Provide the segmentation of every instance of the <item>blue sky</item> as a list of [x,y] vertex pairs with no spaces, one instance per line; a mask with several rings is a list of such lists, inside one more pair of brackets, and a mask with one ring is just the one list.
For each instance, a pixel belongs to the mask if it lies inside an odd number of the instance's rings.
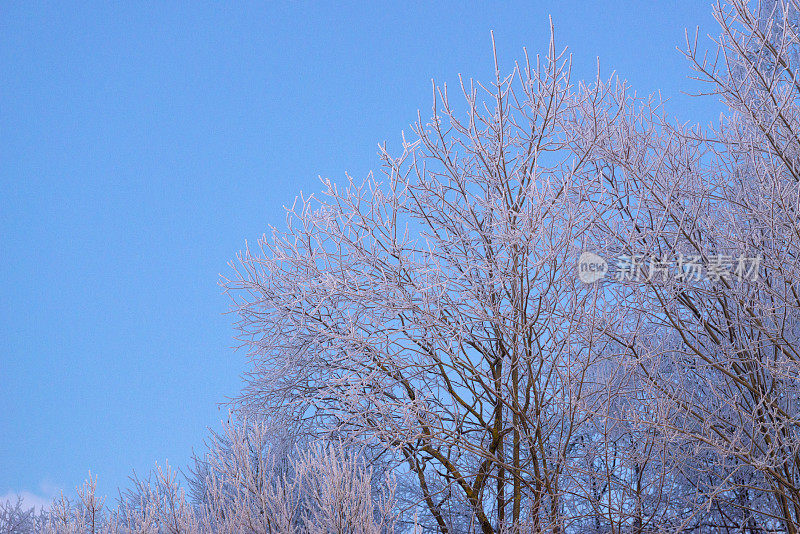
[[659,90],[671,100],[666,108],[683,121],[709,123],[721,110],[713,99],[693,99],[680,92],[695,89],[686,60],[674,48],[683,44],[684,28],[717,34],[707,1],[641,2],[578,0],[492,3],[315,4],[309,3],[238,4],[236,8],[208,3],[129,4],[16,2],[0,8],[0,339],[0,496],[18,492],[48,498],[60,489],[71,491],[91,472],[98,476],[100,491],[113,497],[133,470],[144,474],[157,460],[182,468],[226,411],[218,405],[237,393],[245,365],[244,353],[234,351],[232,320],[217,282],[243,243],[284,222],[283,209],[300,192],[318,191],[318,176],[341,179],[346,171],[358,177],[377,167],[376,144],[398,145],[401,130],[409,130],[419,108],[425,117],[431,107],[431,79],[455,84],[458,73],[490,81],[492,69],[490,30],[494,29],[501,66],[510,68],[526,46],[530,53],[546,53],[552,14],[558,46],[570,46],[576,78],[592,78],[598,55],[603,74],[616,70],[642,95]]

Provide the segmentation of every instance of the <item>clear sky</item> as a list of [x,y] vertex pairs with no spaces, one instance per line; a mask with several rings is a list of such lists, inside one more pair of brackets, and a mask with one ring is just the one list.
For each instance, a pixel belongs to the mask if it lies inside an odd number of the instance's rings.
[[642,94],[658,91],[671,99],[668,109],[684,121],[708,123],[720,112],[715,101],[680,94],[694,88],[687,63],[674,47],[684,44],[684,29],[700,26],[702,35],[716,32],[709,1],[537,1],[530,2],[389,4],[277,3],[224,5],[188,2],[107,4],[17,2],[0,5],[0,441],[0,496],[15,492],[47,498],[60,489],[71,491],[92,471],[102,493],[114,496],[133,469],[143,474],[158,460],[181,468],[225,413],[218,405],[238,392],[245,354],[234,350],[232,321],[217,281],[244,242],[285,221],[282,210],[300,191],[317,192],[319,176],[341,179],[346,171],[360,177],[377,164],[376,145],[384,140],[394,147],[421,108],[426,117],[431,105],[431,80],[456,83],[458,73],[490,81],[492,69],[490,30],[494,29],[502,68],[510,68],[526,46],[530,53],[546,53],[552,14],[559,46],[568,46],[573,53],[575,78],[592,78],[598,55],[604,75],[614,70]]

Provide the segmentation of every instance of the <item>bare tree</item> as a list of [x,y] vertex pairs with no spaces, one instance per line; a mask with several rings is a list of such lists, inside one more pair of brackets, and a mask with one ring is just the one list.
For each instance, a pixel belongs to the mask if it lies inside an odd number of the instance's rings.
[[242,340],[253,358],[249,384],[240,405],[248,413],[300,424],[309,434],[333,434],[374,447],[415,480],[417,498],[432,527],[442,532],[496,532],[529,528],[536,532],[566,532],[597,512],[608,516],[606,503],[591,510],[591,489],[576,483],[579,474],[598,465],[585,463],[596,422],[590,421],[609,397],[616,376],[631,372],[602,349],[604,323],[597,295],[580,286],[573,269],[578,250],[590,246],[603,247],[590,230],[605,216],[591,199],[603,194],[601,184],[586,177],[595,171],[594,163],[572,148],[567,127],[576,110],[568,58],[551,43],[547,57],[528,60],[486,86],[462,81],[463,108],[451,103],[447,87],[434,86],[433,118],[414,124],[415,142],[404,140],[397,156],[382,145],[383,175],[360,182],[348,177],[343,187],[326,180],[324,195],[301,199],[288,213],[287,225],[242,254],[234,276],[225,284],[235,303]]
[[[800,441],[798,437],[798,223],[800,166],[797,4],[781,0],[757,5],[737,0],[714,10],[722,29],[717,54],[701,59],[695,39],[685,49],[697,72],[729,109],[718,129],[706,131],[670,123],[657,100],[636,98],[624,82],[613,80],[571,86],[568,60],[552,46],[546,58],[519,65],[487,86],[461,83],[465,106],[452,105],[446,86],[434,88],[433,118],[415,123],[415,139],[394,155],[383,145],[384,176],[338,186],[326,180],[324,196],[303,199],[289,211],[287,226],[244,253],[226,286],[234,300],[242,338],[252,357],[251,381],[240,402],[246,412],[299,422],[308,434],[334,433],[379,449],[416,480],[416,495],[437,530],[444,532],[520,530],[547,531],[797,531],[800,518]],[[573,263],[581,250],[648,261],[644,281],[579,286]]]
[[77,487],[77,500],[70,500],[63,492],[58,499],[54,500],[49,509],[38,517],[33,530],[47,534],[104,534],[111,533],[116,531],[113,519],[108,517],[104,504],[105,499],[96,495],[97,477],[92,478],[91,473],[83,485]]
[[188,502],[176,472],[167,467],[156,466],[147,478],[132,477],[132,487],[122,494],[116,507],[108,509],[96,494],[96,479],[90,478],[78,491],[78,499],[73,501],[62,495],[46,512],[37,518],[24,516],[9,533],[42,532],[48,534],[241,534],[392,534],[397,518],[392,478],[385,478],[377,484],[370,466],[355,452],[337,443],[317,443],[294,449],[289,455],[276,455],[269,450],[270,430],[266,424],[237,422],[226,426],[222,434],[214,434],[209,452],[203,458],[204,469],[192,476],[203,477],[199,503]]
[[199,532],[200,525],[193,506],[186,499],[185,492],[179,483],[177,474],[167,463],[163,468],[157,464],[146,479],[141,479],[134,474],[131,478],[132,486],[121,496],[117,509],[113,511],[115,522],[122,531],[145,533],[154,532],[169,534],[193,534]]
[[[699,55],[696,40],[688,40],[686,52],[698,75],[729,109],[717,129],[707,132],[668,123],[656,102],[638,101],[622,85],[598,83],[583,90],[573,132],[577,151],[585,151],[597,169],[597,179],[607,190],[602,205],[615,212],[602,230],[627,255],[652,261],[672,257],[682,268],[663,276],[645,277],[645,283],[616,289],[618,307],[628,309],[631,319],[608,330],[621,346],[620,357],[636,361],[653,407],[647,418],[685,474],[683,497],[692,513],[671,528],[709,532],[797,532],[800,518],[800,440],[798,433],[800,362],[798,358],[798,246],[799,112],[797,3],[781,1],[758,4],[735,0],[714,10],[722,29],[716,54]],[[694,276],[696,264],[704,266],[704,277]]]
[[36,510],[32,507],[29,508],[24,506],[22,498],[18,497],[16,501],[4,500],[0,500],[0,534],[27,534],[33,532],[33,528],[36,514]]

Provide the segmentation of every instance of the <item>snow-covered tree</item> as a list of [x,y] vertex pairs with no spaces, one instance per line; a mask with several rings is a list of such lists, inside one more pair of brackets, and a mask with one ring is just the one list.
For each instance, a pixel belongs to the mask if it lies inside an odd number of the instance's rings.
[[[572,85],[568,58],[552,44],[545,58],[528,59],[486,85],[462,81],[456,103],[445,86],[436,86],[432,118],[419,120],[396,152],[382,145],[383,171],[364,180],[325,181],[323,194],[300,199],[288,213],[286,228],[276,229],[242,254],[226,284],[240,319],[241,339],[251,354],[250,381],[239,402],[245,413],[291,422],[309,436],[336,435],[379,451],[414,488],[410,496],[428,528],[443,532],[728,531],[732,529],[797,531],[800,509],[798,414],[798,205],[799,151],[796,4],[781,0],[757,5],[737,0],[715,8],[722,30],[718,53],[703,58],[691,39],[685,52],[698,74],[729,109],[717,128],[708,131],[671,123],[656,100],[638,98],[618,79]],[[600,256],[647,260],[643,280],[581,286],[574,268],[579,253],[589,250]]]
[[[600,209],[613,211],[602,233],[624,253],[649,259],[671,257],[682,266],[676,271],[616,290],[616,306],[630,316],[607,331],[622,347],[619,358],[636,361],[645,397],[654,407],[645,417],[684,477],[685,509],[692,512],[673,527],[710,532],[797,532],[800,519],[800,410],[800,329],[799,196],[800,114],[797,2],[779,0],[758,4],[735,0],[714,9],[722,30],[715,53],[700,54],[695,40],[689,38],[685,52],[700,79],[708,84],[707,94],[717,95],[727,108],[716,128],[708,131],[671,124],[654,103],[637,101],[620,85],[598,83],[583,89],[573,131],[577,151],[584,151],[597,167],[597,179],[606,189]],[[692,266],[703,265],[703,277]]]

